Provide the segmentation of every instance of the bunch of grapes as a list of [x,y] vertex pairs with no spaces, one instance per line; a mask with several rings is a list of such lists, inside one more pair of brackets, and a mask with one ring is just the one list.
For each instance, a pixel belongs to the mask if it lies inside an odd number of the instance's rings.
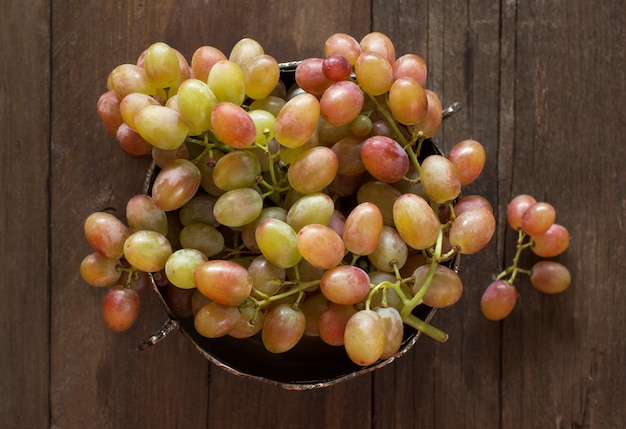
[[[323,58],[310,58],[294,63],[293,83],[280,78],[283,67],[256,41],[247,37],[234,45],[228,57],[216,47],[202,46],[195,51],[189,63],[178,51],[162,42],[154,43],[140,55],[136,64],[121,64],[111,72],[97,108],[106,129],[130,157],[151,156],[156,169],[149,191],[128,200],[125,221],[103,211],[91,214],[84,223],[84,235],[94,251],[81,263],[81,275],[88,284],[109,288],[103,303],[104,322],[115,331],[127,330],[139,316],[139,296],[153,280],[163,289],[175,316],[193,318],[195,328],[204,338],[260,336],[267,350],[276,354],[290,350],[305,336],[317,336],[328,345],[344,347],[351,361],[364,366],[394,355],[400,349],[405,324],[443,342],[447,334],[416,316],[413,310],[420,305],[443,309],[459,301],[464,287],[452,261],[460,255],[478,253],[492,238],[496,225],[491,204],[479,195],[461,196],[461,188],[477,179],[485,164],[485,150],[479,142],[469,139],[457,143],[446,156],[427,148],[445,116],[439,96],[424,87],[427,71],[425,61],[415,53],[397,57],[392,41],[383,33],[373,32],[358,40],[344,33],[333,34],[325,41]],[[552,244],[541,244],[548,231],[532,233],[535,252]],[[534,276],[540,284],[547,268],[537,268]]]
[[[515,306],[518,295],[514,282],[518,274],[529,274],[531,284],[539,291],[550,294],[556,294],[564,291],[570,286],[571,276],[567,267],[558,262],[546,259],[560,255],[568,248],[570,239],[568,230],[562,225],[555,222],[556,218],[556,209],[550,204],[542,201],[538,202],[533,196],[525,194],[519,194],[510,201],[507,210],[507,224],[518,233],[516,248],[516,253],[510,266],[502,271],[497,277],[485,290],[481,299],[481,309],[484,316],[490,320],[501,320],[507,317]],[[542,259],[534,263],[530,269],[523,269],[519,267],[520,260],[523,250],[531,249],[533,253]]]

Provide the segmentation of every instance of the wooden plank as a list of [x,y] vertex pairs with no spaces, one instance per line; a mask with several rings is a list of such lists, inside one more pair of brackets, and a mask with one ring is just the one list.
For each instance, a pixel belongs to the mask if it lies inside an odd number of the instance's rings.
[[[441,345],[428,338],[420,338],[412,352],[375,376],[375,428],[450,427],[497,427],[499,402],[500,331],[498,326],[487,322],[480,313],[479,303],[482,292],[498,269],[498,247],[495,239],[480,254],[462,257],[461,262],[461,276],[465,286],[462,300],[450,308],[438,311],[432,323],[450,333],[450,339]],[[477,194],[485,196],[497,209],[497,161],[499,100],[498,84],[500,16],[498,6],[492,2],[390,2],[380,1],[374,5],[374,29],[388,34],[395,43],[397,56],[411,52],[419,54],[427,60],[428,71],[427,87],[438,93],[444,105],[457,101],[463,104],[462,109],[447,120],[435,140],[444,153],[462,139],[474,138],[483,144],[487,153],[487,162],[484,175],[464,190],[464,195]]]
[[43,1],[5,3],[0,21],[0,127],[3,131],[2,148],[0,155],[0,250],[2,257],[0,261],[2,299],[0,303],[0,420],[0,426],[6,428],[31,427],[44,427],[48,426],[49,326],[48,272],[49,268],[49,194],[48,190],[49,168],[49,68],[50,48],[48,3]]
[[571,234],[570,249],[558,259],[571,268],[573,281],[570,291],[558,296],[545,296],[534,292],[526,281],[523,285],[521,308],[504,327],[503,370],[503,426],[512,428],[541,427],[625,427],[624,407],[626,347],[623,334],[626,323],[623,309],[626,293],[620,285],[626,270],[623,262],[626,233],[623,225],[626,196],[623,164],[626,153],[623,143],[626,119],[622,106],[626,91],[624,44],[626,12],[623,2],[607,2],[599,9],[586,2],[561,2],[520,2],[515,12],[515,137],[513,145],[512,193],[529,192],[552,203],[557,208],[557,221],[567,226]]

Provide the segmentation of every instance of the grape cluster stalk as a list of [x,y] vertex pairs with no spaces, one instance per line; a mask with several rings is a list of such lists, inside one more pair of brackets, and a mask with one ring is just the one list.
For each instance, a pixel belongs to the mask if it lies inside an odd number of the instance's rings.
[[[365,366],[390,357],[400,350],[406,325],[442,342],[448,334],[413,314],[418,305],[445,309],[462,297],[463,285],[457,271],[449,266],[455,257],[477,253],[489,243],[497,225],[490,202],[478,195],[462,196],[462,187],[474,182],[483,170],[486,155],[483,146],[472,138],[458,142],[446,155],[422,152],[425,144],[439,132],[444,114],[438,94],[424,87],[428,70],[423,57],[410,53],[397,57],[392,40],[380,32],[371,32],[359,40],[345,33],[332,34],[324,43],[322,58],[307,58],[294,63],[293,83],[281,79],[281,66],[255,39],[243,38],[234,45],[228,56],[213,46],[199,46],[189,62],[179,51],[160,41],[149,46],[133,64],[120,64],[109,73],[106,89],[96,106],[104,127],[127,155],[136,158],[151,157],[156,171],[149,193],[137,194],[127,202],[124,220],[106,212],[93,212],[84,222],[84,234],[93,251],[80,264],[81,277],[90,285],[107,288],[102,310],[105,324],[116,332],[132,327],[140,312],[140,295],[150,288],[151,279],[161,288],[176,318],[193,318],[195,330],[205,338],[260,336],[267,351],[280,354],[291,349],[305,336],[317,336],[329,346],[342,346],[353,363]],[[528,234],[535,252],[551,257],[563,243],[563,232],[549,222],[549,209],[533,206],[525,214],[518,210],[521,249],[532,245],[523,241]],[[552,263],[537,264],[529,273],[535,286],[553,292],[564,287],[564,271]],[[489,287],[481,304],[486,317],[501,316],[515,301],[504,286]],[[514,262],[496,281],[510,286],[520,270]]]

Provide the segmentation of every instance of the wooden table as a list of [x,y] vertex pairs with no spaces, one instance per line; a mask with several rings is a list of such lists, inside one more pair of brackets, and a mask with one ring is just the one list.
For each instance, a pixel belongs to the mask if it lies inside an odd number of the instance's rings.
[[[4,428],[369,428],[626,428],[626,286],[625,244],[626,184],[624,175],[626,122],[625,3],[616,0],[597,3],[582,1],[314,1],[77,1],[9,1],[0,18],[0,119],[2,128],[0,244],[2,248],[0,318],[0,426]],[[488,158],[485,175],[467,191],[484,194],[494,205],[501,227],[485,252],[462,259],[465,294],[459,305],[436,314],[436,323],[451,335],[444,345],[422,338],[407,356],[379,371],[324,390],[293,392],[236,377],[209,364],[181,334],[172,335],[157,346],[139,354],[132,349],[160,326],[166,316],[153,295],[144,300],[139,322],[125,334],[110,334],[101,321],[100,308],[103,292],[83,284],[77,266],[89,250],[82,234],[82,221],[92,211],[105,210],[122,215],[127,198],[140,191],[147,162],[126,158],[101,126],[94,107],[112,67],[132,61],[151,43],[163,39],[189,57],[199,45],[210,44],[227,52],[240,37],[255,37],[279,62],[323,54],[323,41],[334,32],[347,32],[359,38],[371,30],[383,31],[393,39],[398,53],[416,52],[428,59],[428,86],[439,93],[444,103],[462,101],[464,108],[446,123],[436,142],[445,150],[463,138],[472,137],[484,143]],[[554,297],[536,293],[525,278],[519,284],[521,298],[511,317],[502,323],[487,322],[478,311],[482,291],[513,253],[514,232],[504,229],[506,203],[517,193],[529,193],[556,206],[558,221],[570,228],[571,248],[559,259],[571,268],[574,283],[566,293]]]

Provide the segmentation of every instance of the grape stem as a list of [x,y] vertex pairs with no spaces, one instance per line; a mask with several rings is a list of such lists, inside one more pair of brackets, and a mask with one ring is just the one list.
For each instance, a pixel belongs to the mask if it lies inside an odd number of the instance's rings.
[[[499,280],[510,274],[510,276],[507,280],[508,283],[512,285],[516,278],[519,273],[530,275],[530,270],[523,269],[518,266],[521,255],[524,250],[532,246],[534,244],[530,238],[522,229],[518,229],[518,238],[516,246],[516,253],[513,258],[512,265],[508,267],[500,273],[498,275],[495,280]],[[529,241],[525,241],[527,237]]]

